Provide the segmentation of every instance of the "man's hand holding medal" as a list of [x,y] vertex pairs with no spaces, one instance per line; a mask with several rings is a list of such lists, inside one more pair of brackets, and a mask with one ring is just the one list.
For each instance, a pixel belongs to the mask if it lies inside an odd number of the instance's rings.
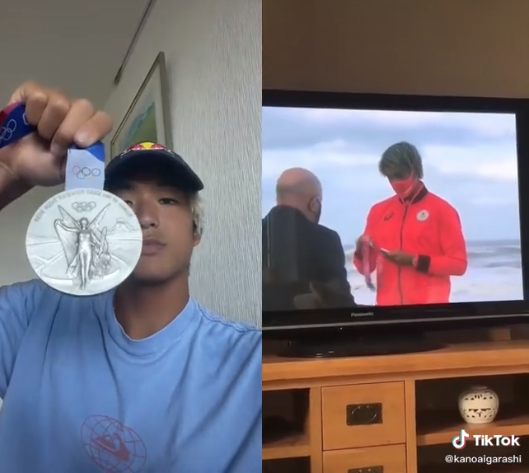
[[[131,274],[140,258],[143,238],[139,222],[131,209],[119,198],[104,190],[105,178],[105,159],[104,146],[100,141],[113,129],[110,115],[96,110],[88,100],[70,100],[60,92],[44,88],[34,83],[25,83],[14,92],[7,107],[0,112],[0,166],[3,170],[4,187],[9,188],[12,200],[35,186],[55,186],[65,182],[65,191],[54,196],[40,207],[29,224],[26,239],[26,250],[29,262],[40,279],[56,290],[76,296],[88,296],[105,292],[117,286]],[[0,208],[9,202],[0,203]]]

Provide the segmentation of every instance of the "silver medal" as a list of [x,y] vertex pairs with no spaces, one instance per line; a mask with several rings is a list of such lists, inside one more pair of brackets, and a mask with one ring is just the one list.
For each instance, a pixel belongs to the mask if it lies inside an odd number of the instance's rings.
[[32,219],[29,225],[26,238],[26,250],[29,261],[37,276],[50,286],[58,291],[79,296],[90,296],[111,290],[128,278],[138,263],[142,249],[142,231],[136,216],[126,203],[114,195],[102,190],[89,188],[66,191],[54,196],[42,205]]

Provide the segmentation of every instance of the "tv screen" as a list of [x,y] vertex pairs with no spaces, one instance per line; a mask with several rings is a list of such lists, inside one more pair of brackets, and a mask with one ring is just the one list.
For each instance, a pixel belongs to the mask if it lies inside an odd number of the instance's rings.
[[263,310],[265,314],[302,311],[306,315],[341,309],[357,315],[392,317],[391,308],[418,308],[431,305],[512,301],[524,302],[519,185],[519,144],[517,138],[517,106],[480,110],[475,100],[475,110],[409,109],[404,98],[386,108],[381,97],[355,101],[354,95],[342,101],[336,96],[331,106],[322,101],[271,104],[264,102],[262,121]]

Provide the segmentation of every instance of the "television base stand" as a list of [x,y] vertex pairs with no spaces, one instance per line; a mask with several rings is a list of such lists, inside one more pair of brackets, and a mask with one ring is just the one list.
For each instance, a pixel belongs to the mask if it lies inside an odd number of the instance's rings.
[[[528,472],[523,459],[528,450],[523,442],[529,435],[529,420],[527,416],[529,340],[479,341],[453,344],[447,341],[445,348],[435,351],[377,357],[278,359],[276,349],[262,356],[263,473],[343,473],[349,472],[420,473],[446,473],[453,470],[445,462],[457,455],[451,441],[464,429],[472,434],[486,431],[489,436],[519,435],[521,447],[490,446],[489,457],[511,455],[520,463],[490,470],[503,473]],[[494,421],[484,425],[469,425],[459,412],[458,399],[461,393],[475,385],[487,386],[500,396],[500,409]],[[468,469],[454,467],[454,471],[475,473],[489,470],[479,466]],[[466,446],[464,454],[474,455],[475,445]],[[459,333],[454,339],[463,339]]]
[[406,337],[401,336],[397,337],[352,337],[335,339],[331,338],[323,341],[309,340],[304,339],[290,341],[286,349],[279,353],[279,356],[293,358],[326,358],[372,356],[392,355],[401,354],[427,352],[444,348],[445,345],[429,340],[422,336],[415,334],[414,336]]

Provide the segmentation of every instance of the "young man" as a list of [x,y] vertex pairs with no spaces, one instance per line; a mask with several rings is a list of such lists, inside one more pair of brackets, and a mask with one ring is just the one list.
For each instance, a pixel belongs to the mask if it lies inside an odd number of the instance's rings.
[[[451,204],[428,190],[422,181],[423,173],[422,159],[416,147],[406,141],[390,146],[383,154],[379,164],[380,173],[387,178],[394,192],[394,196],[376,204],[370,209],[364,233],[358,240],[353,263],[360,273],[377,271],[377,305],[400,305],[450,302],[451,276],[462,276],[467,270],[467,258],[466,245],[458,212]],[[364,248],[369,250],[367,269],[363,257]],[[367,249],[366,244],[373,246]]]
[[[256,473],[261,470],[261,340],[260,331],[218,318],[189,297],[188,278],[192,249],[201,242],[202,226],[199,191],[204,187],[199,178],[178,155],[156,144],[141,144],[117,157],[107,168],[106,187],[127,202],[137,216],[145,236],[142,257],[130,278],[114,291],[94,297],[73,297],[54,291],[38,280],[0,288],[0,397],[5,398],[0,417],[0,470],[12,473],[94,473],[98,472],[161,473]],[[65,151],[70,144],[86,147],[106,136],[111,131],[111,119],[86,101],[70,101],[60,93],[27,83],[16,90],[11,102],[26,102],[26,117],[39,131],[0,151],[0,210],[34,186],[52,186],[64,182]]]

